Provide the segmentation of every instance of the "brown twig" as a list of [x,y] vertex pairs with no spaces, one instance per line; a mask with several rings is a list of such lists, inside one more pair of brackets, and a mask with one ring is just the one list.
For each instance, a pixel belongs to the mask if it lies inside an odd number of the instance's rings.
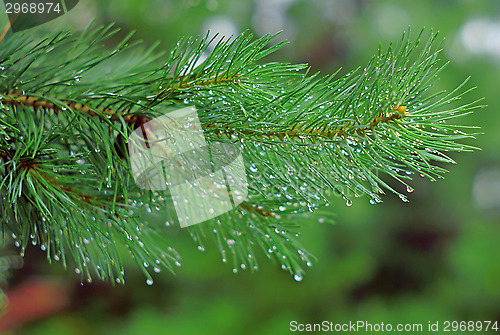
[[395,106],[391,109],[395,112],[382,113],[370,122],[368,126],[363,126],[359,124],[357,128],[352,122],[339,128],[333,129],[327,129],[326,126],[321,129],[301,129],[299,125],[283,131],[278,132],[272,131],[263,131],[248,129],[242,129],[232,128],[228,125],[222,126],[215,124],[206,124],[204,128],[217,128],[216,134],[219,138],[223,134],[229,137],[234,134],[243,134],[249,136],[253,136],[273,138],[278,138],[281,140],[288,138],[292,139],[297,137],[307,139],[314,142],[317,137],[332,139],[336,136],[340,136],[343,137],[351,135],[365,135],[367,131],[372,131],[383,123],[388,124],[402,118],[408,114],[406,111],[407,107],[405,106]]

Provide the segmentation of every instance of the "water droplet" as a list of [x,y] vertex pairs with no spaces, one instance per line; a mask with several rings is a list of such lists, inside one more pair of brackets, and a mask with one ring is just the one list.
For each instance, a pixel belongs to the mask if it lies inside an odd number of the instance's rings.
[[352,204],[352,201],[348,199],[346,201],[346,205],[349,206],[353,205]]
[[153,286],[153,280],[151,279],[147,279],[146,282],[146,284],[151,286],[152,284]]
[[408,193],[411,193],[415,190],[413,188],[408,185],[407,185],[406,189]]
[[295,274],[294,279],[298,282],[302,281],[303,277],[301,275],[297,274]]

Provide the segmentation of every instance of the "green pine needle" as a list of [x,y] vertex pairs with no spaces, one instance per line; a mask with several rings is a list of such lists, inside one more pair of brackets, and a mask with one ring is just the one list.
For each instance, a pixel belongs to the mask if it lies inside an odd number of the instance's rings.
[[433,85],[445,64],[439,61],[433,32],[425,40],[422,32],[412,40],[407,33],[399,42],[379,51],[365,67],[342,76],[309,75],[308,65],[277,62],[262,62],[263,58],[285,45],[269,45],[274,36],[269,35],[255,39],[248,32],[232,39],[202,38],[180,40],[168,54],[156,51],[157,45],[145,50],[130,41],[131,34],[113,50],[104,49],[103,42],[116,32],[110,27],[86,30],[78,36],[65,32],[36,40],[24,35],[2,41],[0,52],[0,208],[4,240],[13,237],[23,256],[29,243],[41,245],[49,260],[63,261],[89,282],[94,277],[124,283],[123,257],[128,253],[140,264],[150,285],[153,273],[180,266],[180,257],[166,237],[167,230],[178,224],[169,193],[143,191],[135,186],[124,142],[139,122],[160,116],[169,110],[190,105],[196,106],[208,142],[237,143],[242,149],[247,171],[249,196],[240,206],[215,219],[187,228],[201,251],[210,238],[221,252],[223,262],[232,263],[234,273],[241,269],[257,270],[259,254],[276,260],[299,281],[314,258],[296,240],[301,228],[293,223],[299,212],[313,212],[340,195],[349,206],[353,197],[367,196],[370,202],[379,203],[386,189],[407,201],[407,196],[390,183],[384,174],[401,183],[411,192],[410,180],[417,174],[435,181],[446,172],[441,163],[455,163],[448,153],[475,150],[463,141],[474,137],[470,127],[450,123],[482,106],[476,102],[456,103],[471,89],[465,89],[466,80],[450,93],[433,91]]

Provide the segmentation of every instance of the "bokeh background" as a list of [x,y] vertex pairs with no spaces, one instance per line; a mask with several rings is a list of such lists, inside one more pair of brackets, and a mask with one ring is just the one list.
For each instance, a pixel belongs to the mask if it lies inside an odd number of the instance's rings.
[[470,101],[484,97],[487,107],[461,119],[461,123],[480,126],[483,134],[468,143],[480,147],[481,151],[453,155],[459,164],[450,166],[446,179],[434,183],[421,179],[414,180],[410,203],[402,203],[397,196],[386,195],[380,205],[370,205],[367,199],[356,199],[350,208],[340,198],[329,207],[336,215],[335,224],[318,222],[319,217],[296,218],[305,224],[300,241],[319,259],[300,282],[262,257],[260,270],[254,274],[245,270],[233,275],[231,265],[223,264],[215,247],[209,244],[204,252],[200,252],[186,234],[173,235],[173,244],[183,257],[183,264],[175,276],[165,272],[156,277],[154,286],[145,285],[143,274],[131,264],[128,268],[128,285],[113,287],[104,283],[81,284],[78,276],[56,264],[49,266],[44,253],[35,247],[28,251],[23,269],[13,271],[4,290],[13,297],[28,296],[27,305],[57,305],[29,323],[19,323],[13,334],[177,334],[290,334],[289,321],[312,323],[326,320],[339,323],[362,320],[373,323],[421,323],[451,321],[500,320],[500,139],[500,114],[495,111],[500,102],[500,1],[446,0],[393,1],[383,0],[82,0],[72,11],[54,22],[54,26],[82,29],[92,20],[101,23],[115,22],[125,33],[136,29],[136,36],[149,44],[159,41],[166,50],[182,36],[206,35],[207,30],[229,35],[249,30],[258,36],[283,30],[278,39],[287,39],[291,43],[268,60],[310,63],[313,72],[320,71],[326,75],[342,66],[344,72],[367,63],[379,45],[398,40],[410,25],[414,34],[424,27],[438,30],[443,41],[441,59],[451,61],[438,83],[438,88],[451,90],[471,75],[469,85],[478,87],[464,98]]

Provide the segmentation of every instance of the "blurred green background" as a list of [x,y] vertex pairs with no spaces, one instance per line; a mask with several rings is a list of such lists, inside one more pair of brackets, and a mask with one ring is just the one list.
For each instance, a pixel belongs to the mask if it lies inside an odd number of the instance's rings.
[[225,35],[237,34],[248,29],[258,36],[283,30],[279,38],[289,40],[290,44],[268,60],[310,63],[312,70],[327,74],[341,67],[346,71],[366,64],[380,43],[387,45],[389,41],[397,41],[410,25],[414,34],[424,27],[438,30],[444,42],[441,59],[452,61],[442,74],[438,87],[451,90],[471,75],[470,85],[478,88],[466,96],[468,102],[485,96],[485,108],[458,121],[462,123],[481,126],[484,133],[468,143],[481,147],[482,151],[452,155],[459,163],[450,167],[446,179],[433,183],[423,180],[414,180],[410,203],[402,203],[397,196],[386,195],[382,204],[373,206],[365,199],[356,199],[350,208],[339,198],[328,207],[337,214],[335,224],[319,223],[315,217],[304,228],[301,241],[318,259],[301,283],[262,256],[260,270],[254,274],[245,270],[233,275],[231,265],[223,264],[215,247],[209,243],[203,254],[183,231],[172,235],[173,244],[183,257],[183,264],[175,276],[165,272],[156,277],[154,286],[147,286],[139,268],[128,266],[128,283],[124,286],[112,287],[102,283],[80,285],[79,277],[57,264],[49,266],[43,253],[34,248],[28,252],[24,268],[13,273],[5,292],[32,278],[57,278],[68,290],[71,302],[64,311],[20,327],[16,334],[282,334],[290,334],[290,321],[312,323],[326,320],[338,323],[362,320],[373,323],[422,323],[425,329],[429,321],[500,320],[500,149],[500,115],[494,112],[500,101],[500,1],[446,0],[395,1],[383,0],[136,0],[82,1],[71,12],[57,21],[57,25],[83,29],[93,18],[98,23],[115,22],[125,32],[135,29],[139,38],[150,44],[158,40],[166,50],[181,36],[205,35],[207,30]]

